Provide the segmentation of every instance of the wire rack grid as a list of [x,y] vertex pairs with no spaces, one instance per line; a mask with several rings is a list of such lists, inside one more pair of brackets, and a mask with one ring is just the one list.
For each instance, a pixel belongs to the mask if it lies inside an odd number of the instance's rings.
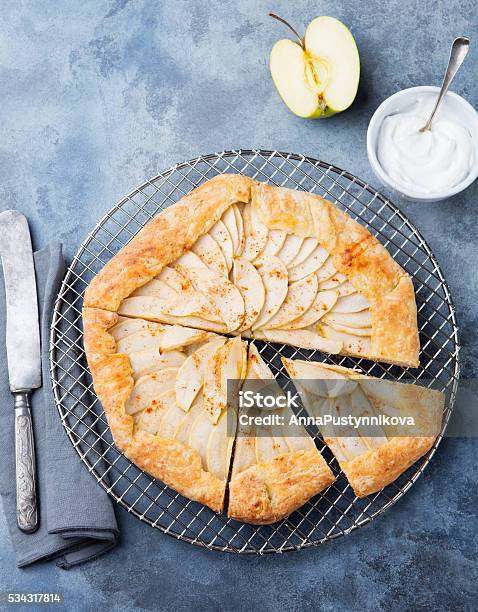
[[[100,221],[82,244],[68,269],[55,305],[50,346],[52,386],[59,414],[69,438],[87,469],[119,504],[141,520],[175,538],[213,550],[260,554],[300,549],[317,545],[349,533],[383,513],[405,494],[427,466],[442,438],[454,404],[459,376],[459,349],[455,310],[441,270],[425,240],[399,209],[383,196],[353,175],[334,166],[303,155],[264,150],[233,150],[204,156],[176,165],[144,183],[122,199]],[[417,383],[446,391],[447,399],[441,432],[431,450],[397,480],[380,492],[362,499],[356,497],[333,456],[317,435],[317,446],[338,477],[331,487],[285,519],[271,526],[257,526],[242,524],[183,497],[132,464],[114,446],[105,415],[95,394],[86,362],[82,343],[81,310],[84,290],[100,268],[155,215],[206,180],[225,172],[241,173],[271,184],[314,192],[328,198],[369,228],[413,279],[416,292],[421,343],[420,368],[404,369],[394,366],[265,343],[258,343],[260,351],[278,377],[286,377],[279,357],[296,357],[358,367],[372,376]]]

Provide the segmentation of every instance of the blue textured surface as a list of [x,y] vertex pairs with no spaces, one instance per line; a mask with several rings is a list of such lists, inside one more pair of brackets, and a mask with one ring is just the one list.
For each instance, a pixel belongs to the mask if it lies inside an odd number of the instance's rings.
[[[407,86],[440,83],[452,38],[463,33],[472,39],[472,49],[453,87],[477,108],[478,30],[475,1],[389,0],[261,3],[254,0],[91,1],[35,2],[3,3],[0,30],[1,133],[0,148],[0,209],[17,208],[28,214],[37,248],[52,239],[62,239],[70,256],[98,218],[131,188],[175,162],[222,149],[254,146],[302,152],[336,164],[379,187],[366,160],[365,129],[375,108],[385,97]],[[65,573],[49,563],[18,571],[0,512],[0,590],[63,591],[68,609],[157,610],[275,609],[279,610],[426,609],[476,609],[478,580],[476,440],[444,440],[425,475],[392,510],[362,530],[316,549],[280,556],[247,558],[199,550],[148,528],[122,510],[118,511],[123,537],[119,548],[99,560]],[[361,52],[362,76],[358,99],[349,111],[326,121],[304,121],[291,115],[277,96],[268,73],[267,56],[273,42],[287,33],[266,16],[268,10],[277,11],[302,29],[317,13],[335,15],[351,27]],[[441,204],[398,203],[425,236],[441,264],[456,303],[463,347],[464,375],[476,377],[478,336],[477,305],[478,183],[465,193]]]

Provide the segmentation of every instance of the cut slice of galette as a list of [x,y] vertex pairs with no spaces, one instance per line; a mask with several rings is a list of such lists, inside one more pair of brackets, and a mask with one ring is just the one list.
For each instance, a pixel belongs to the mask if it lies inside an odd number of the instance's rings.
[[440,430],[444,405],[444,393],[420,386],[373,378],[353,369],[307,361],[283,359],[283,363],[301,395],[306,409],[310,415],[319,419],[319,428],[324,440],[334,454],[340,466],[357,496],[365,496],[379,491],[397,478],[431,448]]
[[[285,517],[334,482],[335,476],[317,449],[313,440],[303,427],[293,422],[291,408],[286,406],[267,410],[243,405],[239,409],[239,420],[229,488],[228,516],[246,522],[258,524],[272,523]],[[252,343],[249,347],[247,370],[241,391],[273,398],[285,395],[262,357]]]

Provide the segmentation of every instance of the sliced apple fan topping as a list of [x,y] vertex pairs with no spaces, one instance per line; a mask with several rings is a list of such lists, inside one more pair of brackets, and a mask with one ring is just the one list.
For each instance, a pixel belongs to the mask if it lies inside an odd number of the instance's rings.
[[[176,440],[196,450],[201,458],[203,468],[222,480],[227,480],[239,415],[238,396],[239,386],[246,388],[251,381],[271,381],[274,393],[283,394],[272,373],[253,344],[248,347],[241,338],[227,338],[199,330],[144,321],[137,319],[120,318],[119,322],[110,330],[119,347],[130,359],[135,382],[131,394],[126,403],[126,413],[133,416],[136,428],[164,438]],[[241,426],[237,437],[233,476],[258,463],[266,462],[281,454],[301,450],[316,450],[314,442],[302,427],[292,424],[283,427],[249,427]],[[278,411],[286,423],[290,421],[287,407]],[[227,387],[236,381],[235,388]]]
[[[171,331],[161,334],[161,343],[150,333],[154,328],[146,322],[138,323],[137,335],[124,341],[119,338],[121,352],[151,351],[157,345],[161,351],[171,350],[206,340],[208,336],[195,338],[177,327],[195,328],[207,334],[220,333],[262,339],[335,353],[342,352],[358,356],[370,353],[372,321],[369,303],[345,276],[336,270],[332,259],[315,238],[305,238],[267,227],[251,204],[232,204],[206,234],[202,235],[188,251],[162,270],[157,277],[138,289],[121,303],[119,314],[132,318],[145,319],[162,324],[172,325]],[[132,323],[124,323],[113,333],[120,337],[123,328]]]
[[[361,425],[357,429],[348,424],[348,414],[357,418],[357,423],[362,416],[373,417],[383,413],[393,416],[399,415],[404,402],[400,400],[400,385],[376,379],[364,378],[351,379],[353,371],[342,368],[310,362],[282,359],[289,374],[294,381],[308,414],[314,417],[322,417],[327,414],[345,418],[341,421],[346,424],[336,428],[331,422],[321,428],[321,433],[326,443],[331,449],[342,467],[349,462],[370,450],[374,450],[385,445],[393,436],[411,434],[400,426]],[[407,401],[407,411],[412,407]]]

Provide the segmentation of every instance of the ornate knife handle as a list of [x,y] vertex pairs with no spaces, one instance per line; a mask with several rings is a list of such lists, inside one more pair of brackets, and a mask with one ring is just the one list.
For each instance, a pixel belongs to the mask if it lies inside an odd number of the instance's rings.
[[31,412],[30,407],[30,392],[19,392],[14,394],[15,418],[15,442],[16,464],[16,490],[17,512],[17,524],[19,529],[27,533],[31,533],[37,530],[39,525],[36,478],[35,453]]

